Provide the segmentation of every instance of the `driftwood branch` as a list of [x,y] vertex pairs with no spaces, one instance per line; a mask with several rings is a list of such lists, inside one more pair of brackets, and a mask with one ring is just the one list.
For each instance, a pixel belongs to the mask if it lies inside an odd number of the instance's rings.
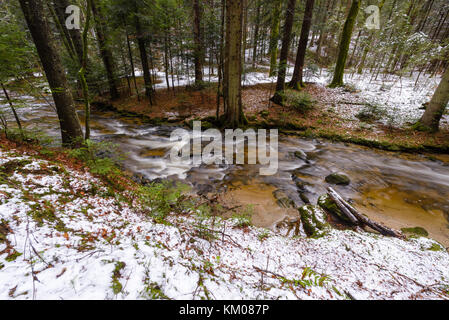
[[[330,197],[335,203],[340,210],[350,219],[353,224],[358,225],[356,224],[366,225],[384,235],[389,236],[400,238],[404,237],[397,231],[384,226],[381,224],[373,221],[361,214],[353,207],[342,198],[335,190],[328,186],[328,193]],[[353,221],[350,216],[356,219],[356,222]]]
[[353,215],[349,209],[345,206],[344,201],[332,188],[328,188],[328,195],[337,206],[353,224],[358,225],[359,223],[358,219]]

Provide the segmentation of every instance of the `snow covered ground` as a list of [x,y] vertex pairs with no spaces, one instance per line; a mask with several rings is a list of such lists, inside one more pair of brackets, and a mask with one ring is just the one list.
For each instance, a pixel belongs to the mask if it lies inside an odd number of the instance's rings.
[[[342,100],[368,104],[376,106],[383,115],[381,122],[398,127],[417,122],[424,112],[423,104],[429,102],[433,95],[441,80],[440,76],[431,77],[423,74],[417,79],[419,73],[415,73],[411,76],[379,75],[377,80],[370,73],[366,71],[362,74],[356,74],[346,73],[344,77],[344,82],[355,90],[356,93],[345,92],[345,88],[328,89],[329,95],[343,96],[334,101],[336,106],[341,113],[347,115],[352,119],[364,106],[360,104],[358,105],[339,104],[338,102]],[[333,72],[323,68],[318,74],[306,73],[306,81],[316,83],[326,87],[331,81]],[[442,120],[442,125],[447,125],[449,121],[449,117],[445,115]]]
[[320,239],[307,238],[303,235],[291,238],[269,230],[252,227],[238,228],[236,220],[213,219],[197,212],[181,215],[170,214],[165,224],[156,224],[137,201],[131,204],[120,201],[119,195],[112,193],[96,178],[87,172],[63,168],[61,164],[39,159],[30,152],[26,154],[0,149],[0,299],[147,299],[151,298],[190,299],[347,299],[449,299],[449,254],[435,242],[426,238],[417,238],[407,241],[370,234],[334,230]]
[[[440,76],[431,77],[426,74],[418,75],[416,71],[412,76],[408,74],[401,77],[396,75],[386,75],[380,74],[377,78],[366,70],[361,74],[351,74],[348,69],[344,76],[344,82],[355,89],[358,93],[345,92],[344,88],[326,89],[328,98],[324,102],[330,102],[336,106],[338,113],[346,115],[349,119],[358,121],[355,116],[366,104],[375,106],[383,115],[379,122],[392,126],[399,127],[417,122],[424,112],[423,104],[429,102],[441,79]],[[315,83],[325,88],[332,81],[333,71],[324,68],[313,71],[305,66],[304,81]],[[277,76],[269,77],[267,72],[255,71],[257,72],[247,71],[242,76],[242,85],[249,86],[259,84],[276,83]],[[175,86],[181,86],[194,84],[194,75],[189,76],[182,76],[178,82],[175,78]],[[155,85],[156,90],[167,88],[164,72],[158,71],[156,75],[162,82]],[[209,76],[209,68],[205,67],[203,71],[205,81],[218,82],[218,77],[214,75]],[[287,71],[287,81],[289,81],[294,71],[294,66],[290,62]],[[259,70],[268,68],[269,61],[265,59],[263,63],[255,66]],[[442,127],[449,126],[449,115],[444,115],[441,123]],[[346,97],[350,101],[356,102],[356,105],[341,104],[337,103]],[[245,64],[246,69],[250,71],[251,65]],[[136,74],[141,75],[141,71],[137,69]],[[172,83],[171,77],[169,82],[171,87]]]

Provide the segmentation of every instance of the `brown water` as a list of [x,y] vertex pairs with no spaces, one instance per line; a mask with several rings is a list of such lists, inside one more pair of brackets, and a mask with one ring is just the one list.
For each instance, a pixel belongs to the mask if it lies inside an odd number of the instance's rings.
[[[127,169],[151,179],[166,178],[181,180],[188,183],[201,192],[225,191],[221,196],[223,201],[232,204],[255,204],[253,222],[256,226],[271,227],[286,216],[297,215],[296,211],[278,206],[274,192],[282,192],[299,206],[304,203],[299,197],[297,188],[290,177],[294,174],[304,182],[305,194],[313,204],[321,194],[325,193],[328,185],[323,179],[332,172],[344,172],[351,178],[351,185],[334,188],[347,199],[353,200],[354,206],[373,219],[395,228],[420,226],[425,228],[433,238],[449,247],[449,156],[440,156],[412,155],[372,150],[354,145],[316,140],[308,140],[291,136],[281,136],[279,144],[279,172],[273,176],[260,176],[258,165],[203,165],[196,167],[189,165],[176,165],[170,162],[169,151],[174,144],[169,138],[174,127],[156,127],[141,123],[135,118],[121,118],[110,112],[95,112],[92,116],[92,135],[94,139],[111,141],[117,144],[120,150],[126,153],[124,164]],[[39,128],[51,136],[59,139],[59,129],[54,111],[44,104],[38,104],[32,97],[24,98],[33,107],[21,108],[18,113],[28,128]],[[308,162],[297,158],[292,154],[300,149],[307,154]]]

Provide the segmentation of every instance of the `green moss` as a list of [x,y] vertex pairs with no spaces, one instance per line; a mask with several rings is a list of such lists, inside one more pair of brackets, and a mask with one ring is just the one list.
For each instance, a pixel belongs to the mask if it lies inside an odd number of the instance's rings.
[[401,231],[406,234],[419,236],[423,237],[427,237],[429,235],[428,233],[424,228],[420,227],[415,227],[413,228],[402,228]]
[[306,92],[299,91],[295,90],[285,90],[279,93],[282,102],[281,104],[285,106],[293,108],[297,111],[303,113],[313,108],[315,102],[310,94]]
[[326,194],[319,197],[317,202],[319,206],[329,213],[336,215],[336,216],[344,221],[348,221],[349,223],[349,220],[345,214],[343,214],[343,213],[331,199],[328,194]]
[[307,235],[310,237],[316,238],[324,236],[331,228],[327,221],[327,213],[318,206],[312,205],[307,205],[298,209],[300,214],[304,229]]
[[32,161],[27,159],[23,159],[21,160],[12,160],[7,162],[0,166],[0,174],[6,175],[10,175],[16,171],[19,170],[28,164],[32,163]]
[[445,251],[445,248],[439,244],[437,243],[433,243],[430,247],[426,248],[426,250],[433,251]]
[[27,213],[33,218],[33,220],[37,222],[39,226],[43,226],[44,222],[47,222],[53,225],[56,230],[62,232],[67,232],[72,230],[67,228],[65,224],[60,218],[56,216],[56,211],[52,204],[48,201],[45,201],[44,204],[38,204],[40,203],[29,205],[31,210]]
[[123,287],[119,280],[121,277],[121,271],[125,268],[126,264],[125,262],[119,261],[117,263],[116,261],[115,267],[112,274],[112,282],[111,287],[115,295],[119,294],[122,291]]
[[14,252],[8,255],[5,259],[6,261],[10,262],[15,261],[18,257],[22,255],[22,253],[17,252],[19,251],[14,250]]
[[350,180],[348,176],[344,174],[337,173],[333,173],[327,176],[326,175],[325,181],[331,184],[340,185],[348,185],[350,184]]

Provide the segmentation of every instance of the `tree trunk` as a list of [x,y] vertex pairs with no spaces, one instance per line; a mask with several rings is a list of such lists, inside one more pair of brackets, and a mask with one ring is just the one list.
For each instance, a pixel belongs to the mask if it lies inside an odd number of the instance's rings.
[[169,72],[169,65],[170,67],[169,59],[168,40],[168,34],[169,33],[165,32],[164,41],[164,58],[165,74],[167,87],[167,91],[170,91]]
[[[22,139],[26,138],[25,137],[21,123],[21,122],[15,109],[7,91],[3,83],[0,83],[0,85],[2,88],[6,98],[9,104],[14,116],[20,132]],[[5,127],[5,132],[6,130],[6,125]]]
[[256,5],[256,11],[257,9],[256,17],[254,35],[253,49],[252,62],[252,67],[255,68],[257,59],[257,49],[259,37],[260,11],[261,11],[260,0],[258,0],[255,5]]
[[[220,115],[220,101],[222,96],[224,96],[224,85],[223,81],[224,71],[224,51],[225,43],[224,45],[225,37],[225,24],[226,18],[225,14],[226,8],[226,3],[225,5],[226,0],[221,0],[221,5],[222,9],[221,14],[220,42],[219,47],[218,68],[218,83],[217,90],[216,113],[216,119],[218,122]],[[226,113],[226,102],[224,98],[224,110]]]
[[304,87],[303,78],[303,69],[304,65],[307,46],[313,15],[314,0],[307,0],[305,10],[303,22],[301,32],[297,55],[296,60],[295,67],[292,79],[289,85],[291,87],[297,89]]
[[130,41],[129,36],[129,34],[125,25],[125,30],[127,43],[128,53],[131,66],[131,70],[134,84],[135,89],[138,100],[140,103],[140,97],[136,80],[135,69],[134,61],[132,53]]
[[292,36],[291,38],[294,17],[295,11],[296,0],[289,0],[286,12],[286,14],[282,44],[278,73],[278,76],[275,95],[273,98],[273,102],[279,103],[278,98],[278,93],[284,91],[285,87],[285,81],[288,64],[288,55]]
[[117,80],[114,72],[114,68],[115,64],[113,60],[113,56],[108,44],[105,33],[106,33],[105,19],[102,14],[101,10],[97,6],[96,0],[92,0],[92,11],[95,23],[95,30],[99,46],[100,53],[107,75],[110,94],[112,99],[116,99],[120,96],[117,87]]
[[242,49],[242,24],[243,12],[241,4],[239,0],[226,0],[226,38],[225,49],[226,55],[224,81],[225,85],[226,117],[226,126],[233,128],[239,127],[244,121],[241,92],[241,79],[242,61],[241,57]]
[[270,77],[275,76],[277,68],[278,46],[279,35],[280,23],[280,17],[282,4],[282,0],[274,0],[274,9],[272,15],[272,19],[270,39],[269,45],[270,63]]
[[199,88],[203,87],[203,66],[204,58],[203,37],[201,29],[201,25],[202,9],[200,4],[200,0],[193,0],[194,26],[194,54],[195,76],[195,86]]
[[449,67],[447,67],[441,81],[424,113],[424,114],[418,123],[417,128],[420,130],[425,130],[435,132],[439,130],[439,124],[442,116],[446,108],[449,101]]
[[81,59],[81,67],[78,73],[82,89],[84,99],[85,107],[85,140],[90,139],[90,101],[88,85],[86,79],[85,75],[87,67],[88,47],[88,34],[90,25],[91,15],[92,0],[87,0],[87,13],[85,25],[83,32],[82,39],[82,51],[83,53]]
[[62,26],[62,30],[66,38],[71,50],[76,53],[80,65],[82,64],[83,50],[83,43],[80,31],[81,30],[75,29],[68,30],[65,26],[66,16],[65,10],[71,3],[67,0],[54,0],[53,5],[56,15],[60,25]]
[[137,15],[138,11],[136,5],[135,10],[134,21],[136,32],[137,39],[140,55],[142,68],[144,79],[145,90],[145,94],[149,99],[151,106],[152,104],[152,84],[150,70],[146,48],[146,42],[142,30],[142,28],[139,17]]
[[77,146],[83,140],[83,134],[76,111],[73,99],[65,74],[59,54],[54,42],[48,23],[46,19],[42,0],[19,0],[20,4],[43,67],[45,73],[50,87],[56,108],[60,124],[62,141],[63,144],[69,146]]
[[350,43],[353,30],[361,3],[361,0],[353,0],[343,30],[339,47],[339,52],[332,82],[331,81],[330,87],[336,87],[343,86],[343,79],[344,71],[348,54],[349,48]]

